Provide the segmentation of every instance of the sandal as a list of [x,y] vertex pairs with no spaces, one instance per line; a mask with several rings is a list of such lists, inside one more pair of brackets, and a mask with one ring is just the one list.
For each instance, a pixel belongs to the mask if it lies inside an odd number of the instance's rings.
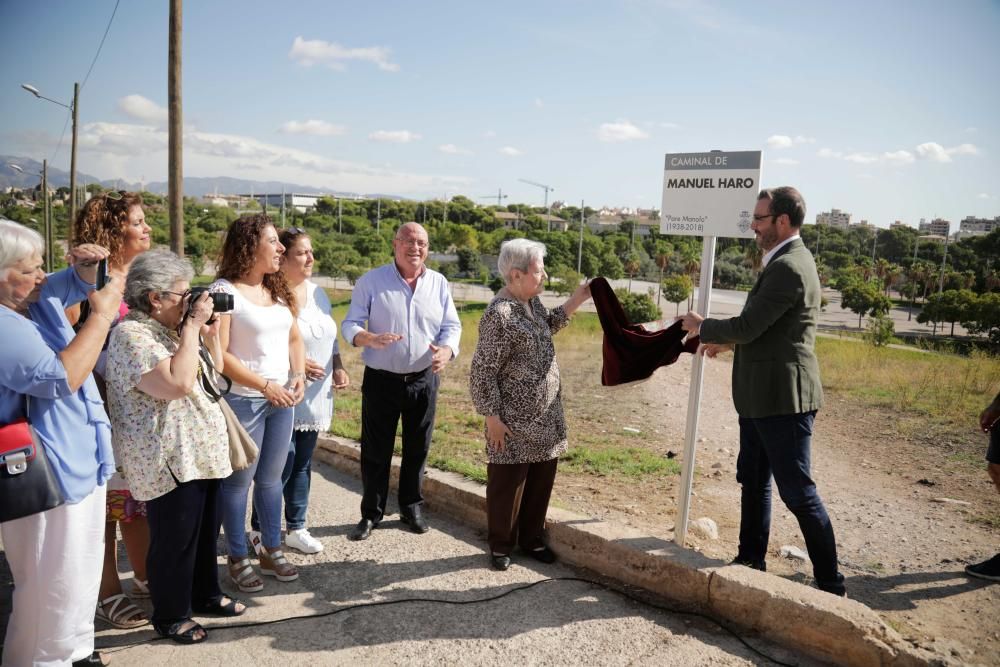
[[150,597],[150,591],[149,589],[148,580],[141,580],[133,577],[131,597],[137,599],[145,599]]
[[196,622],[189,618],[172,624],[166,628],[158,624],[154,624],[154,629],[161,637],[168,638],[180,644],[194,644],[202,642],[206,640],[208,635],[206,630]]
[[[119,593],[99,601],[96,610],[96,617],[101,620],[119,629],[130,629],[146,625],[149,621],[144,612],[132,602],[125,593]],[[105,610],[110,605],[110,611]]]
[[200,605],[192,605],[192,611],[198,614],[209,615],[223,617],[234,617],[239,616],[246,612],[247,606],[239,600],[224,595],[211,599],[207,603]]
[[264,583],[254,570],[250,561],[248,558],[244,558],[234,563],[231,558],[228,567],[230,579],[237,588],[243,592],[258,592],[263,589]]
[[262,575],[272,576],[281,582],[288,582],[296,580],[299,575],[298,570],[292,564],[288,562],[280,548],[270,549],[263,547],[259,554],[260,570]]

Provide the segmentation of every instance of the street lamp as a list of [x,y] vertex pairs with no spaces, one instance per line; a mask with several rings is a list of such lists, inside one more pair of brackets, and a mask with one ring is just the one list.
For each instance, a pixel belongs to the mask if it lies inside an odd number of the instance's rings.
[[[52,272],[52,244],[51,211],[47,178],[47,160],[43,160],[43,169],[39,174],[41,177],[41,186],[43,197],[43,221],[44,219],[43,231],[45,243],[45,268],[46,272]],[[17,172],[23,174],[24,170],[21,166],[13,163],[8,163],[9,168]],[[31,219],[36,225],[37,220]]]
[[22,88],[36,97],[53,103],[68,109],[72,115],[72,132],[71,155],[70,184],[70,216],[69,227],[75,224],[77,196],[76,187],[76,161],[77,151],[79,83],[74,83],[73,100],[71,106],[45,96],[35,87],[29,84],[21,84]]

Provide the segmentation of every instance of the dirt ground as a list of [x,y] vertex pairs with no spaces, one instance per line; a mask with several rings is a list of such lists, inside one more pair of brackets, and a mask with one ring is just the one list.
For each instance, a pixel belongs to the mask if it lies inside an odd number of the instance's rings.
[[[892,413],[866,410],[830,394],[817,417],[813,448],[813,473],[833,521],[849,596],[870,606],[906,638],[919,645],[943,649],[964,662],[1000,665],[1000,585],[968,578],[963,574],[963,565],[988,558],[1000,549],[1000,498],[986,476],[985,467],[969,456],[953,456],[956,444],[902,435]],[[649,381],[618,388],[601,388],[593,379],[562,365],[564,398],[571,427],[586,410],[589,422],[603,424],[605,433],[617,429],[640,429],[641,446],[682,458],[691,357],[686,354],[676,365],[660,369]],[[719,527],[719,539],[711,540],[688,533],[688,543],[707,555],[728,561],[736,554],[739,517],[739,485],[734,481],[739,430],[730,397],[731,357],[711,360],[706,364],[690,518],[711,517]],[[680,476],[665,476],[652,481],[564,474],[557,478],[554,504],[647,530],[651,534],[672,539]],[[782,545],[806,549],[795,519],[779,501],[776,491],[767,571],[811,585],[811,564],[779,556]],[[971,431],[956,435],[968,452],[980,438],[984,456],[986,439]]]

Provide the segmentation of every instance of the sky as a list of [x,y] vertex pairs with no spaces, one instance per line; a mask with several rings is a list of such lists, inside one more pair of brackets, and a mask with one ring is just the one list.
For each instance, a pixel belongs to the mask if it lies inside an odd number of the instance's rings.
[[[379,1],[220,1],[183,3],[184,175],[285,181],[321,190],[391,194],[420,199],[464,195],[480,203],[511,203],[544,204],[545,191],[520,179],[550,186],[549,199],[596,207],[661,207],[664,153],[763,150],[762,186],[795,185],[806,198],[809,222],[834,206],[879,226],[942,217],[956,223],[966,216],[1000,217],[1000,2],[993,0],[755,2],[679,0]],[[167,180],[167,1],[121,1],[98,59],[86,76],[116,5],[115,0],[0,0],[0,154],[30,157],[69,170],[70,154],[66,110],[19,89],[26,82],[59,102],[70,102],[74,81],[80,82],[78,170],[103,179]]]

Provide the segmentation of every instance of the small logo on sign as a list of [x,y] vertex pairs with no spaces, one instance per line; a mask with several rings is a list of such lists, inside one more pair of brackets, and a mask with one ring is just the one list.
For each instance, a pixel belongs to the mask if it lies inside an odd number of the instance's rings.
[[750,228],[751,224],[751,214],[748,210],[743,210],[740,214],[739,219],[737,225],[739,230],[741,234],[745,234]]

